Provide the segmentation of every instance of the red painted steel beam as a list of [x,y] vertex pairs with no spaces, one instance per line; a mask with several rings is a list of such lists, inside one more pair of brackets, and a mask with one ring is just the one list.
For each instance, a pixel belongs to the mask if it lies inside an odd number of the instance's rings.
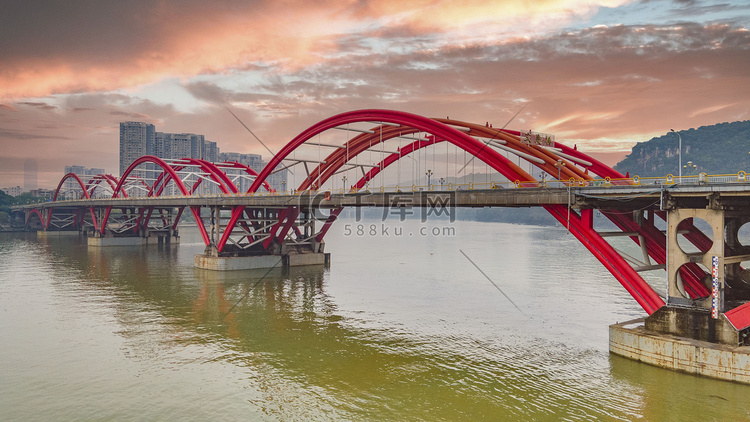
[[[80,177],[74,173],[69,173],[64,175],[57,187],[53,196],[52,202],[55,202],[60,191],[62,187],[66,180],[71,179],[77,182],[83,191],[81,199],[90,199],[89,193],[86,187]],[[53,212],[53,208],[49,208],[46,224],[42,219],[46,231],[48,230],[51,219]],[[89,207],[95,229],[97,223],[95,215],[94,207]]]

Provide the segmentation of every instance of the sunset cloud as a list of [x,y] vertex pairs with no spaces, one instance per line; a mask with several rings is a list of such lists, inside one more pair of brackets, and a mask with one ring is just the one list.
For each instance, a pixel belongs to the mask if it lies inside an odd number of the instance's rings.
[[391,44],[389,37],[400,31],[400,36],[430,35],[433,45],[449,45],[475,41],[492,42],[514,35],[536,34],[565,25],[573,16],[588,15],[600,7],[616,7],[627,0],[580,1],[576,0],[556,0],[525,2],[488,0],[476,1],[334,1],[320,2],[292,1],[288,2],[268,1],[253,2],[213,1],[153,2],[144,0],[120,2],[83,1],[49,3],[43,11],[33,2],[15,2],[0,19],[0,36],[5,46],[0,49],[4,67],[0,75],[0,98],[38,97],[54,94],[104,91],[150,83],[166,77],[188,78],[195,75],[226,72],[253,63],[266,63],[284,70],[295,69],[321,62],[338,54],[355,33],[369,38],[360,38],[360,47],[414,49],[431,46]]

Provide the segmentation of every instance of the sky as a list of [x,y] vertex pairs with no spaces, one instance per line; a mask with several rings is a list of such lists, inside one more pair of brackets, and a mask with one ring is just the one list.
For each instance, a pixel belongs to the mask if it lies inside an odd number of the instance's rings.
[[0,177],[0,187],[23,185],[23,159],[37,159],[39,187],[55,188],[68,164],[102,168],[115,175],[119,168],[119,121],[142,121],[155,124],[157,131],[203,134],[225,151],[270,155],[226,109],[230,109],[274,152],[312,124],[338,113],[365,108],[395,109],[431,117],[443,117],[554,134],[558,142],[574,145],[613,166],[636,144],[667,132],[750,118],[750,7],[745,0],[442,0],[255,0],[192,0],[52,1],[0,0]]

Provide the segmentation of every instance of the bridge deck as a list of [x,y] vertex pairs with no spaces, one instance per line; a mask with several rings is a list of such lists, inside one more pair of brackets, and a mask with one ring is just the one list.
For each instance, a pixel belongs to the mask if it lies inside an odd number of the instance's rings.
[[119,198],[56,201],[13,207],[18,210],[89,206],[100,207],[133,207],[150,206],[154,207],[213,206],[227,207],[238,206],[279,208],[298,205],[304,207],[330,208],[372,206],[431,206],[438,204],[460,207],[525,207],[552,204],[570,205],[575,208],[628,209],[641,209],[658,205],[663,209],[674,207],[704,208],[709,206],[738,207],[750,207],[750,185],[733,183],[724,184],[684,185],[644,185],[634,186],[492,189],[482,190],[426,191],[332,193],[327,195],[323,192],[294,195],[225,195]]

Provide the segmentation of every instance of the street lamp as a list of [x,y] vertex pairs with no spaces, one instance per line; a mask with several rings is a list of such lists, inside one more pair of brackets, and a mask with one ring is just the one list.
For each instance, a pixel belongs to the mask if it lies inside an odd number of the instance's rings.
[[685,165],[682,167],[686,169],[689,170],[697,169],[697,165],[692,162],[693,161],[688,161],[686,165]]
[[554,166],[558,168],[558,180],[561,181],[561,169],[566,166],[566,164],[562,159],[558,159]]
[[286,186],[287,182],[286,180],[282,180],[282,191],[283,191],[285,195],[286,193]]
[[441,187],[441,192],[443,189],[443,185],[445,182],[446,181],[444,177],[443,179],[442,176],[439,180]]
[[673,130],[675,129],[670,129],[670,131],[677,134],[679,142],[678,147],[679,164],[678,165],[679,176],[681,179],[682,175],[682,170],[681,151],[681,135],[678,133]]
[[427,175],[427,183],[428,189],[430,185],[431,175],[434,173],[429,169],[428,169],[425,174]]
[[343,177],[342,175],[342,189],[345,190],[346,188],[346,182],[347,178],[345,174]]

